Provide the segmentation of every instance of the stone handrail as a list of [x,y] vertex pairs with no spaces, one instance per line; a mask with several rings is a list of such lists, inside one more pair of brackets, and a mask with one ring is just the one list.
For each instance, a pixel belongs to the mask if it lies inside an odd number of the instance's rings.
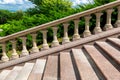
[[90,30],[89,29],[89,24],[91,17],[90,15],[93,14],[97,15],[96,16],[96,27],[94,29],[94,33],[98,33],[103,31],[102,30],[100,27],[100,18],[103,13],[102,12],[102,11],[106,11],[107,15],[106,24],[104,28],[106,30],[112,29],[113,27],[111,23],[111,15],[114,10],[113,8],[116,7],[118,8],[118,20],[116,21],[116,25],[119,26],[120,22],[120,1],[115,1],[110,3],[91,9],[90,9],[86,11],[75,14],[67,17],[56,20],[45,24],[43,24],[39,26],[34,27],[23,31],[18,32],[14,34],[10,35],[0,38],[0,42],[2,46],[2,61],[9,61],[9,59],[6,54],[6,41],[10,41],[12,44],[13,53],[12,54],[12,59],[16,59],[20,57],[19,56],[16,51],[16,41],[15,39],[19,37],[21,38],[22,42],[23,48],[21,56],[25,56],[30,54],[29,53],[26,47],[26,38],[25,36],[29,34],[31,34],[31,35],[33,39],[32,42],[33,40],[33,45],[32,52],[34,53],[39,52],[39,50],[37,46],[36,39],[37,33],[35,32],[40,31],[43,33],[43,42],[42,49],[40,50],[44,50],[49,49],[49,47],[47,43],[47,30],[45,30],[49,27],[52,27],[53,31],[53,41],[51,46],[54,47],[59,46],[59,43],[57,39],[57,29],[58,31],[57,25],[61,24],[62,22],[64,29],[64,35],[63,39],[62,44],[70,42],[67,31],[68,31],[69,21],[73,20],[75,25],[74,31],[73,40],[77,40],[81,38],[80,37],[78,30],[79,32],[78,28],[79,20],[82,16],[83,17],[85,18],[85,30],[83,34],[84,37],[90,36],[91,34]]

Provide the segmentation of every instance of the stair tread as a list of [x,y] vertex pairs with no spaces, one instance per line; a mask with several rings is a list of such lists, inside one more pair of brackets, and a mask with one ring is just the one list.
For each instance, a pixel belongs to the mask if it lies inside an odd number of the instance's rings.
[[32,71],[30,74],[29,79],[27,80],[41,80],[42,78],[42,77],[44,70],[46,62],[46,60],[44,59],[37,59]]
[[97,45],[101,48],[102,48],[102,51],[103,49],[106,53],[107,54],[115,60],[118,64],[119,66],[120,64],[120,52],[116,49],[108,44],[109,43],[103,42],[96,42]]
[[60,76],[61,80],[76,80],[76,78],[73,66],[71,58],[70,53],[66,52],[61,52],[60,55]]
[[75,62],[77,66],[78,70],[80,74],[81,79],[84,80],[90,80],[88,79],[93,80],[99,80],[96,74],[92,68],[86,57],[81,49],[72,49],[73,57],[74,55]]
[[[97,49],[93,46],[88,45],[84,45],[84,47],[87,52],[91,57],[97,66],[103,74],[107,80],[116,80],[120,79],[120,72],[107,60]],[[107,66],[107,67],[106,68],[106,66]]]
[[58,80],[58,56],[48,56],[48,61],[47,59],[46,67],[44,73],[43,80]]
[[20,72],[18,76],[17,75],[16,80],[27,80],[31,71],[32,71],[34,64],[35,63],[25,63],[24,67],[23,68]]
[[8,75],[5,79],[5,80],[9,80],[7,79],[11,80],[15,80],[15,79],[20,71],[21,71],[22,67],[18,66],[15,66]]
[[7,76],[11,71],[12,70],[3,70],[0,74],[0,80],[5,80],[5,79]]
[[116,38],[108,38],[107,40],[115,44],[116,46],[117,44],[120,48],[120,39]]

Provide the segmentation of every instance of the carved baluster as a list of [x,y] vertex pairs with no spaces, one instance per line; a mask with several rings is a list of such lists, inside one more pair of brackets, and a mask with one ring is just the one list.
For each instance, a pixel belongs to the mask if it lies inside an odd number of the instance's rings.
[[87,16],[85,16],[85,30],[83,34],[83,37],[86,37],[91,35],[91,33],[89,29],[89,22],[91,18],[91,16],[89,15]]
[[75,28],[74,26],[74,31],[73,40],[77,40],[80,39],[79,30],[78,29],[79,23],[79,19],[75,19],[77,20],[74,20]]
[[58,27],[52,27],[53,31],[53,41],[51,46],[54,47],[59,46],[59,42],[57,38],[57,33]]
[[120,27],[120,6],[117,7],[118,11],[118,15],[117,20],[115,24],[116,27]]
[[26,39],[28,38],[24,37],[21,37],[22,41],[23,48],[22,52],[20,56],[22,57],[28,55],[29,55],[29,53],[26,47]]
[[33,33],[32,35],[31,33],[33,45],[32,49],[32,53],[36,53],[39,52],[39,48],[37,47],[36,38],[37,34],[35,33]]
[[63,44],[70,42],[68,35],[68,29],[69,23],[63,23],[64,31],[64,35],[62,43]]
[[16,51],[16,40],[12,40],[10,41],[12,44],[12,51],[13,49],[12,55],[12,59],[16,59],[20,57],[19,56],[17,52]]
[[47,42],[47,32],[49,31],[46,30],[42,30],[44,31],[41,31],[43,35],[43,44],[41,50],[45,50],[49,49],[49,46]]
[[9,59],[6,53],[6,43],[5,42],[1,44],[2,46],[2,56],[1,60],[4,62],[10,61],[9,60]]
[[104,30],[108,30],[113,28],[112,24],[111,23],[111,18],[112,12],[115,10],[111,9],[107,9],[109,10],[106,10],[107,15],[107,19],[106,24],[104,27]]
[[103,13],[102,13],[98,12],[100,13],[95,13],[96,17],[96,27],[94,28],[94,32],[95,34],[98,33],[102,32],[102,30],[100,26],[100,18],[102,14],[103,16]]

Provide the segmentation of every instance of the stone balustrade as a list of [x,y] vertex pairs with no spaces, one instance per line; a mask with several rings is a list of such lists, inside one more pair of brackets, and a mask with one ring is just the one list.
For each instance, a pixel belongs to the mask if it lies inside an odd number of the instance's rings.
[[[114,28],[113,24],[111,24],[112,13],[114,12],[114,9],[112,8],[116,7],[118,10],[118,17],[115,24],[118,28],[120,25],[120,1],[116,1],[108,4],[91,9],[83,12],[72,15],[67,17],[50,22],[42,25],[31,28],[27,30],[22,31],[17,33],[0,38],[0,41],[2,49],[2,55],[1,60],[4,62],[8,61],[12,59],[16,59],[20,57],[23,57],[29,55],[32,53],[37,53],[42,50],[47,50],[51,48],[57,47],[60,47],[58,46],[66,44],[70,42],[71,42],[69,38],[68,30],[70,25],[70,21],[73,21],[74,23],[74,32],[73,36],[72,41],[78,40],[88,36],[92,35],[92,33],[96,34],[102,32],[104,30],[108,30]],[[57,32],[59,28],[57,26],[59,25],[62,24],[64,29],[63,34],[62,44],[59,44],[59,42],[57,38]],[[41,31],[43,38],[43,42],[42,47],[40,50],[37,45],[36,38],[38,34],[36,33],[39,31]],[[51,44],[51,47],[48,45],[47,36],[48,38],[47,34],[48,30],[46,29],[49,27],[51,27],[53,31],[53,40]],[[31,53],[28,50],[26,45],[27,37],[26,37],[29,33],[32,37],[32,44],[33,46],[31,50]],[[20,56],[18,54],[16,50],[17,38],[20,38],[22,41],[22,50]],[[12,46],[12,56],[9,58],[7,55],[6,46],[7,42],[11,42]],[[90,21],[92,17],[91,15],[95,15],[96,17],[96,26],[95,26],[93,31],[90,31]],[[85,29],[83,33],[84,34],[79,34],[79,25],[81,20],[79,19],[84,18],[85,20],[85,26],[80,26],[82,27],[86,28]],[[106,22],[105,26],[102,26],[103,28],[102,30],[101,26],[100,22],[101,18],[102,14],[103,16],[103,11],[107,12],[106,13]],[[82,35],[84,36],[81,36]]]

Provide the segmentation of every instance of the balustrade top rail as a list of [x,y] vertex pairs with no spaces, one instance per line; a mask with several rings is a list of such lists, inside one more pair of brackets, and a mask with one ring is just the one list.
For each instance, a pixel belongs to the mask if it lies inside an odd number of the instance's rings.
[[62,23],[68,22],[75,19],[78,19],[78,16],[80,18],[81,17],[92,14],[98,12],[100,12],[107,9],[115,7],[119,5],[120,5],[120,1],[115,1],[101,6],[96,7],[96,8],[91,9],[78,13],[74,14],[70,16],[59,19],[54,21],[43,24],[29,29],[15,33],[4,37],[0,38],[0,42],[4,42],[9,40],[12,39],[22,36],[24,36],[30,33],[33,33],[43,29],[45,29],[49,27],[55,26]]

